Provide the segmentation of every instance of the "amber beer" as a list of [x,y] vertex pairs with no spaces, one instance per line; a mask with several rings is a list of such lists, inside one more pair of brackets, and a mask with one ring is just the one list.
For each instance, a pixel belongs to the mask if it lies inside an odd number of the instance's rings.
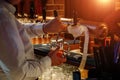
[[34,44],[46,44],[50,43],[50,38],[45,38],[37,37],[33,37],[35,38],[31,38],[31,43]]

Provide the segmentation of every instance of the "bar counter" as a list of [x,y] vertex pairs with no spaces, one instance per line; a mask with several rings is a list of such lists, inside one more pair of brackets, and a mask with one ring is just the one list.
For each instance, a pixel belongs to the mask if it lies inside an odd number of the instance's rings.
[[[80,64],[80,63],[82,56],[82,55],[77,53],[71,52],[69,53],[71,54],[66,56],[67,60],[68,61],[63,64],[59,66],[55,66],[50,68],[51,69],[46,70],[46,72],[42,73],[44,74],[40,76],[39,79],[40,80],[47,80],[45,79],[50,80],[56,80],[56,78],[59,80],[74,80],[73,78],[74,74],[72,74],[77,72],[75,71],[77,71]],[[35,54],[38,59],[43,57],[47,55],[49,53],[50,49],[50,45],[48,44],[37,44],[35,45],[34,46],[34,52]],[[93,68],[95,67],[94,58],[92,56],[88,56],[87,62],[86,64],[85,71],[80,73],[82,75],[80,76],[81,75],[77,76],[84,80],[86,80],[87,77],[88,79],[88,70]]]

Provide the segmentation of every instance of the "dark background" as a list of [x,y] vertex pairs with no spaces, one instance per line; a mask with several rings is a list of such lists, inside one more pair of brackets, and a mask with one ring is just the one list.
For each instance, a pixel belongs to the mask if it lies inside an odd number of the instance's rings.
[[111,11],[112,13],[115,9],[115,0],[109,0],[109,2],[107,3],[103,3],[99,1],[101,0],[64,0],[66,1],[65,4],[65,17],[70,18],[74,17],[73,16],[73,11],[74,9],[77,13],[77,16],[80,18],[87,20],[94,21],[103,21],[103,20],[107,15],[111,14]]

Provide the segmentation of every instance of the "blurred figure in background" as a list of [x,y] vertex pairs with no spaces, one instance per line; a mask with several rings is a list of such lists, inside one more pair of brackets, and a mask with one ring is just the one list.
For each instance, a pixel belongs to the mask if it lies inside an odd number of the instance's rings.
[[113,55],[114,59],[114,63],[113,67],[114,69],[113,70],[113,74],[115,77],[113,79],[115,78],[116,80],[116,76],[118,79],[119,75],[118,75],[120,72],[120,58],[119,60],[120,56],[120,10],[118,10],[113,12],[105,18],[104,21],[108,27],[108,28],[110,32],[113,36],[114,44],[114,54]]

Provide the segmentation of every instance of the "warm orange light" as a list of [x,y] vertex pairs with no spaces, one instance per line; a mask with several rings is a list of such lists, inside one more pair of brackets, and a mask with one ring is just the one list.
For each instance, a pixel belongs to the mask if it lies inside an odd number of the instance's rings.
[[106,4],[112,1],[110,0],[98,0],[100,4],[101,3]]

